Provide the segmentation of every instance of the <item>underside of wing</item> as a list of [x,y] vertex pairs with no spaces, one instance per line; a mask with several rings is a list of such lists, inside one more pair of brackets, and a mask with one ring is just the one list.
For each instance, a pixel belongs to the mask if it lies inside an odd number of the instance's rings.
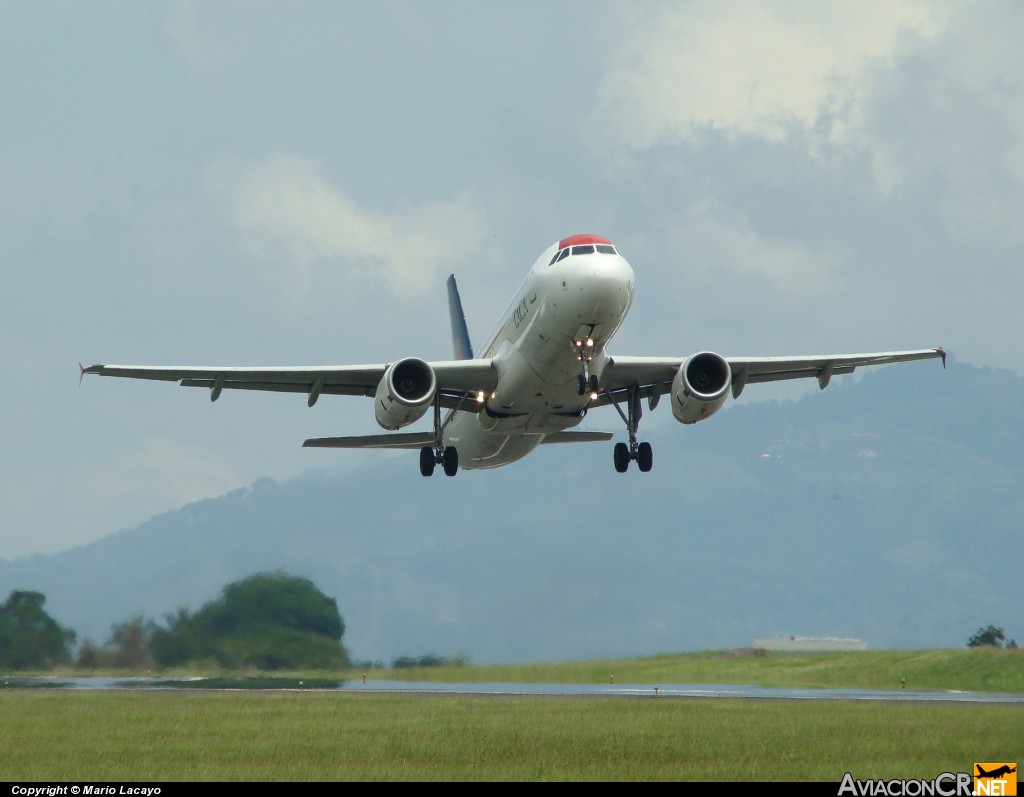
[[727,358],[733,373],[734,383],[745,376],[745,383],[755,383],[813,377],[818,379],[823,389],[832,375],[850,373],[860,366],[879,365],[935,358],[941,358],[945,365],[946,352],[940,347],[931,349],[840,355],[818,355],[791,357]]
[[[733,397],[738,397],[747,384],[805,378],[816,378],[822,390],[828,385],[832,376],[851,373],[858,367],[940,358],[945,365],[946,351],[940,347],[928,349],[852,354],[815,355],[782,357],[731,357],[719,358],[728,365]],[[601,383],[603,390],[590,406],[603,406],[623,398],[634,389],[640,397],[654,399],[669,392],[678,371],[689,358],[625,357],[616,356],[609,359],[602,374]]]
[[563,431],[545,435],[542,444],[566,443],[587,442],[603,442],[613,439],[614,435],[612,433],[602,432],[576,431]]
[[[315,438],[308,439],[302,443],[304,447],[366,449],[417,449],[423,446],[432,446],[435,440],[433,432],[416,432],[373,435]],[[588,442],[603,442],[613,439],[613,433],[580,431],[565,431],[545,435],[541,442],[545,444]]]
[[303,447],[341,448],[364,449],[368,448],[385,449],[415,449],[425,446],[433,445],[435,438],[433,432],[422,432],[418,433],[400,433],[376,435],[338,437],[312,438],[304,441]]
[[641,398],[659,397],[669,391],[675,375],[685,358],[631,357],[621,357],[617,356],[609,359],[601,376],[602,392],[591,403],[592,407],[609,405],[619,400],[624,400],[629,391],[636,390]]
[[[307,402],[311,407],[321,395],[342,395],[373,396],[390,364],[380,364],[347,366],[291,367],[216,367],[113,365],[99,364],[80,369],[83,374],[94,374],[103,376],[180,382],[181,386],[209,388],[211,400],[216,400],[224,389],[302,393],[308,396]],[[436,376],[441,407],[454,408],[462,402],[467,394],[494,390],[496,375],[490,359],[443,361],[428,363]]]

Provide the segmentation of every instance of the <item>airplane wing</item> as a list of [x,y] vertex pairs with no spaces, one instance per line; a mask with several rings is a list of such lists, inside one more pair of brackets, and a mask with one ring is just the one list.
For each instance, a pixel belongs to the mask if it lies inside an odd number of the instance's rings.
[[[820,388],[824,389],[833,375],[852,373],[857,367],[935,358],[941,358],[945,367],[946,351],[940,347],[927,349],[857,354],[818,355],[787,357],[725,357],[731,369],[733,398],[738,398],[747,384],[813,377],[818,380]],[[602,387],[617,399],[633,388],[639,388],[640,396],[653,399],[669,392],[676,373],[686,358],[624,357],[609,357],[601,377]],[[604,391],[590,405],[601,406],[612,403],[611,398]]]
[[[100,364],[79,368],[82,374],[179,382],[181,386],[209,388],[211,401],[217,400],[223,389],[235,389],[303,393],[307,394],[307,404],[312,407],[321,394],[373,396],[389,364],[307,367],[211,367],[114,365]],[[468,393],[493,390],[498,379],[490,358],[486,359],[429,362],[436,375],[441,406],[452,409],[458,407]]]
[[303,441],[303,447],[340,448],[377,448],[400,449],[417,449],[423,446],[432,446],[435,439],[433,432],[414,432],[412,433],[395,433],[375,435],[317,438],[311,438]]
[[614,437],[613,433],[582,431],[564,431],[560,432],[546,434],[541,442],[545,444],[583,442],[601,442],[610,440]]
[[[303,444],[304,447],[342,448],[376,448],[415,449],[433,444],[435,438],[433,432],[396,433],[376,435],[318,438],[307,439]],[[545,435],[541,443],[593,442],[610,440],[614,437],[612,433],[579,431],[564,431]]]

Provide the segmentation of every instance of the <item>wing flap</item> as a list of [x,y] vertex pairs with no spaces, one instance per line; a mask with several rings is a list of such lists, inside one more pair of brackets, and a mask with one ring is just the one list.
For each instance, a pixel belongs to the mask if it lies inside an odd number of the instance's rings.
[[603,384],[611,388],[649,385],[664,382],[671,382],[685,358],[679,357],[668,358],[615,356],[610,358],[603,370],[601,380]]
[[[747,377],[747,383],[753,383],[790,380],[791,379],[819,377],[824,366],[814,368],[796,368],[758,373],[750,373]],[[856,365],[838,365],[831,368],[831,375],[837,375],[848,374],[854,372]],[[732,369],[735,374],[737,369]]]
[[[98,364],[82,369],[82,373],[113,377],[169,381],[176,381],[187,387],[205,387],[217,392],[221,389],[238,389],[280,392],[312,393],[323,394],[372,396],[389,364],[305,367],[242,367],[114,365]],[[480,391],[490,392],[496,386],[497,376],[491,358],[472,360],[431,362],[442,397],[442,405],[454,407],[457,396]]]
[[[304,383],[266,382],[250,382],[226,380],[219,386],[224,389],[233,389],[275,392],[287,392],[308,394],[315,382],[309,384]],[[373,396],[376,386],[348,385],[333,385],[325,383],[319,392],[323,394],[363,396]],[[185,378],[180,381],[180,386],[214,388],[217,380]]]
[[[832,376],[851,373],[858,367],[939,358],[945,363],[946,351],[940,347],[935,348],[889,352],[781,357],[727,357],[735,385],[741,386],[746,384],[816,377],[823,388]],[[602,374],[602,387],[617,397],[631,389],[638,388],[642,397],[665,394],[671,389],[672,380],[686,358],[626,357],[615,356],[609,359]],[[611,403],[603,392],[590,406],[600,406]]]
[[191,386],[198,386],[202,380],[213,381],[223,378],[225,385],[242,383],[279,385],[286,384],[310,386],[323,376],[326,384],[352,384],[377,386],[388,364],[351,366],[291,367],[246,367],[113,365],[97,364],[84,369],[84,373],[105,376],[182,382],[192,380]]
[[796,378],[802,376],[817,376],[822,369],[831,366],[834,373],[840,373],[839,368],[845,368],[844,373],[849,373],[858,366],[871,365],[879,365],[935,358],[941,358],[945,364],[946,352],[940,347],[936,348],[890,352],[830,355],[818,355],[787,357],[731,357],[727,358],[734,373],[746,368],[752,381],[754,376],[763,377],[757,381],[769,381],[776,379]]
[[603,442],[613,439],[614,435],[612,433],[600,432],[578,431],[563,431],[545,435],[542,444],[568,443],[583,442]]
[[428,445],[434,445],[434,436],[432,432],[417,432],[415,433],[399,433],[376,435],[316,438],[307,439],[303,443],[303,447],[340,448],[364,449],[368,448],[385,449],[413,449]]

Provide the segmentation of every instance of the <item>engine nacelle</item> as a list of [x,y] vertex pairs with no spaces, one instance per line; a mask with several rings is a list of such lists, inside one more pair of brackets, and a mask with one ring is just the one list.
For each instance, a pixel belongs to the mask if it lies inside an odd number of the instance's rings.
[[431,406],[437,387],[436,377],[431,367],[424,361],[417,358],[407,358],[392,363],[385,372],[377,388],[374,403],[376,420],[381,427],[392,431],[407,426],[422,417]]
[[673,416],[681,422],[689,424],[705,419],[715,413],[725,403],[731,384],[731,369],[727,361],[719,355],[711,352],[701,352],[690,356],[681,365],[673,381],[671,391]]

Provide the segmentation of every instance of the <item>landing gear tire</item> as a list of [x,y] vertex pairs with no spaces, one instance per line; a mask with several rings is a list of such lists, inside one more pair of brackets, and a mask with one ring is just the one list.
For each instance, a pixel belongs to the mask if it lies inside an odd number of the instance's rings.
[[435,453],[433,448],[429,447],[423,447],[420,451],[420,471],[422,476],[429,477],[433,474],[435,467]]
[[458,453],[456,447],[449,446],[444,449],[443,458],[443,469],[445,474],[450,477],[455,476],[458,471]]
[[588,392],[595,393],[599,393],[599,380],[597,374],[591,374],[588,376],[582,374],[577,376],[577,393],[582,396]]
[[653,454],[651,444],[647,442],[641,442],[638,447],[636,456],[638,467],[641,472],[648,472],[652,469],[653,463]]
[[614,447],[614,460],[615,470],[620,473],[625,473],[628,469],[630,458],[630,454],[628,446],[624,443],[619,442]]

